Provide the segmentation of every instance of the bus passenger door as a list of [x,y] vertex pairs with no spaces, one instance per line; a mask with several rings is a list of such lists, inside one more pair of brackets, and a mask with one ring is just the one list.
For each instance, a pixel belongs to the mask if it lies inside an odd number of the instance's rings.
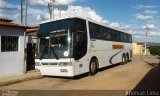
[[87,51],[87,37],[85,33],[81,32],[77,32],[76,34],[75,32],[74,39],[74,57],[78,64],[77,63],[78,70],[79,68],[79,73],[81,73],[85,72],[86,68],[85,70],[86,67],[87,69],[86,64],[87,66],[86,61],[88,59],[83,57],[86,55]]
[[84,33],[81,33],[77,32],[74,37],[74,54],[75,60],[79,60],[80,59],[86,54],[87,50],[87,39]]

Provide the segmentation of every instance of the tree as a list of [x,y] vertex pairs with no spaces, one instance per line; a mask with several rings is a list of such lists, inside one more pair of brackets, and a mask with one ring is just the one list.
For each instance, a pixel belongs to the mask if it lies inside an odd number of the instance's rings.
[[150,47],[150,53],[153,55],[159,55],[160,57],[160,47],[154,46],[155,47]]

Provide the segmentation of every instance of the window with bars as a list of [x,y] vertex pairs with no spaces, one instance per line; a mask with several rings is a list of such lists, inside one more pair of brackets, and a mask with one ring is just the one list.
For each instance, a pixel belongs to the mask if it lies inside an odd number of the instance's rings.
[[18,51],[19,45],[19,37],[17,36],[1,36],[1,52],[7,52]]

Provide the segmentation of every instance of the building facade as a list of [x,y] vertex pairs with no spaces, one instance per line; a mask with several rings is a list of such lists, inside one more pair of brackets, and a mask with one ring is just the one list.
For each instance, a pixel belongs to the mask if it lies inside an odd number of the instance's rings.
[[[135,42],[132,43],[133,51],[133,55],[145,55],[145,48],[143,43]],[[150,55],[149,46],[147,46],[146,54],[149,55]]]
[[25,58],[24,53],[24,33],[26,28],[25,27],[18,24],[12,23],[12,20],[0,18],[0,77],[3,76],[15,75],[22,74],[26,72]]

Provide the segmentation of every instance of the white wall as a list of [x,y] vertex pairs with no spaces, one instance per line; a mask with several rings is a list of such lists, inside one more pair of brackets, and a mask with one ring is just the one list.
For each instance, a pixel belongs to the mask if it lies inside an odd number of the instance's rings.
[[[8,36],[6,35],[13,36],[20,36],[19,39],[19,51],[15,52],[1,52],[1,49],[0,52],[0,77],[3,76],[14,75],[23,74],[25,69],[24,62],[24,35],[23,37],[24,29],[22,28],[18,28],[8,27],[4,27],[0,26],[0,36],[4,36],[2,35]],[[1,42],[0,43],[0,49],[1,47]],[[1,40],[1,37],[0,39]]]

